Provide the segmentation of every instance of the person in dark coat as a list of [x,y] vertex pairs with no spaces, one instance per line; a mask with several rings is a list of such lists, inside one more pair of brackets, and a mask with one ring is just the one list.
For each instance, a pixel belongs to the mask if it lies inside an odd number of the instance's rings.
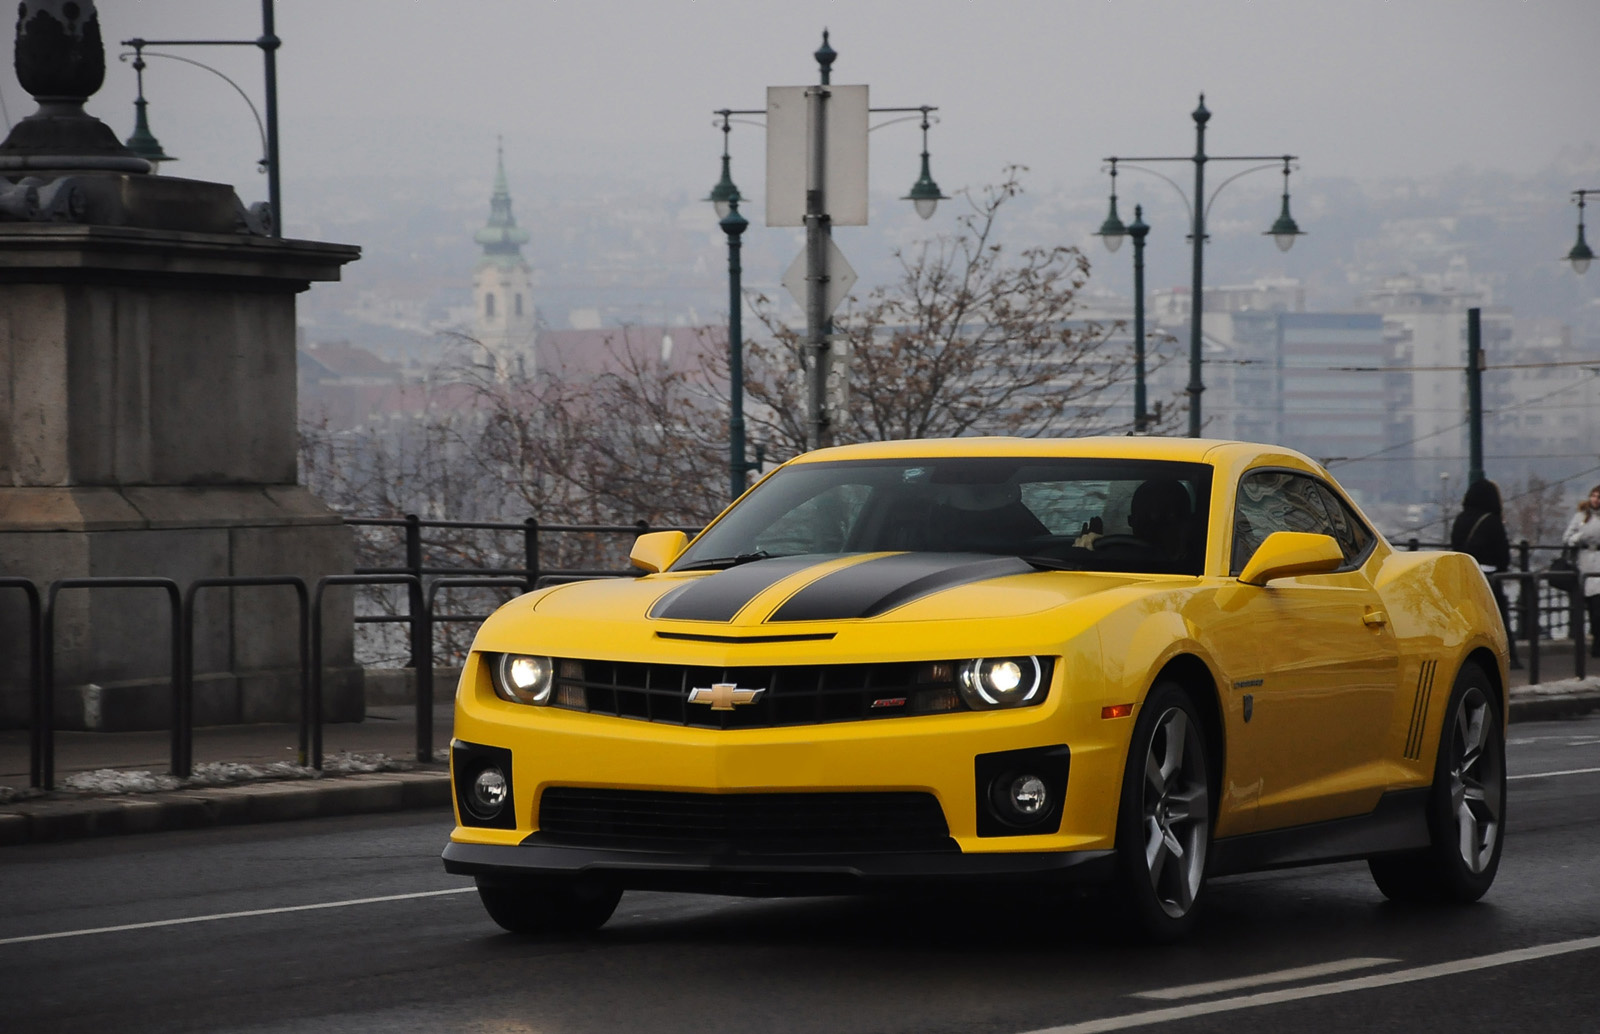
[[[1501,495],[1496,483],[1486,478],[1471,483],[1464,495],[1462,509],[1451,528],[1450,543],[1451,549],[1471,555],[1485,572],[1503,572],[1511,567],[1510,545],[1503,521]],[[1501,582],[1491,579],[1490,585],[1508,634],[1511,667],[1519,669],[1515,638],[1510,635],[1511,624],[1508,604]]]

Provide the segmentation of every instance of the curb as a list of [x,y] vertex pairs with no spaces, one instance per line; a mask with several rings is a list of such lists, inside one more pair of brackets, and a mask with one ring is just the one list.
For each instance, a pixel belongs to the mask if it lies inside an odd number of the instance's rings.
[[310,818],[429,809],[448,809],[452,803],[449,773],[420,771],[354,775],[303,781],[282,781],[102,797],[31,799],[0,807],[0,846],[58,841],[127,834],[297,820]]
[[1512,689],[1509,722],[1514,722],[1553,720],[1576,717],[1600,710],[1600,675],[1579,679],[1575,678]]

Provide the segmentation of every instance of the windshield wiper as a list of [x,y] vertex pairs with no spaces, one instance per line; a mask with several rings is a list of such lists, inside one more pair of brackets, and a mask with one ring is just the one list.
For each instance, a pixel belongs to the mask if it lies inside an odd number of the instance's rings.
[[1084,565],[1080,562],[1069,561],[1039,556],[1024,555],[1017,558],[1039,569],[1063,571],[1081,571],[1085,569]]
[[763,549],[759,549],[755,551],[726,557],[707,559],[675,570],[683,571],[706,570],[721,570],[764,559],[770,558],[774,555]]

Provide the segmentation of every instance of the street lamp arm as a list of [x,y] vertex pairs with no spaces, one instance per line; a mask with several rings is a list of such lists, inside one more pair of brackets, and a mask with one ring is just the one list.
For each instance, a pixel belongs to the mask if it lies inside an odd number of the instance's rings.
[[[256,121],[264,155],[267,151],[267,138],[264,123],[258,110],[246,92],[233,80],[225,74],[214,68],[201,62],[176,55],[165,54],[157,52],[140,51],[119,53],[119,60],[126,62],[130,56],[160,57],[185,63],[208,71],[222,79],[236,91],[249,107]],[[125,41],[125,45],[148,45],[151,41],[132,40]],[[264,170],[268,165],[268,159],[264,157],[258,162]]]
[[1240,178],[1255,172],[1271,169],[1275,170],[1281,167],[1284,159],[1280,156],[1270,164],[1256,166],[1242,171],[1221,182],[1212,192],[1205,205],[1204,213],[1205,219],[1209,222],[1211,208],[1218,195],[1228,185]]
[[[919,114],[889,120],[870,127],[869,133],[885,127],[904,122],[913,122],[918,121],[923,117]],[[881,112],[901,110],[919,111],[920,109],[875,109],[868,109],[873,112]],[[932,118],[930,123],[939,125],[940,119]]]
[[1189,197],[1178,183],[1169,177],[1155,170],[1136,165],[1125,164],[1129,161],[1149,160],[1151,159],[1123,159],[1113,158],[1106,160],[1118,162],[1118,168],[1131,168],[1159,178],[1169,184],[1176,191],[1185,207],[1191,226],[1194,220],[1194,212]]
[[244,40],[150,40],[138,38],[122,41],[122,45],[139,47],[146,46],[162,46],[185,45],[210,46],[262,46],[262,41],[258,39]]

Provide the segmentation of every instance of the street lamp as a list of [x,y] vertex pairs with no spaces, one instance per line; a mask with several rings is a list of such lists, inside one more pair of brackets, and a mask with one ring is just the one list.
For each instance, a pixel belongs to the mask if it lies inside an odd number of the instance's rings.
[[[1288,177],[1297,156],[1287,154],[1272,156],[1225,156],[1207,155],[1204,148],[1205,127],[1211,115],[1201,93],[1199,105],[1192,114],[1196,129],[1196,148],[1193,156],[1107,157],[1113,177],[1112,206],[1108,217],[1098,234],[1110,250],[1115,250],[1126,231],[1116,217],[1114,179],[1118,163],[1192,162],[1194,166],[1195,183],[1192,201],[1178,184],[1161,173],[1135,165],[1127,166],[1163,179],[1178,192],[1189,212],[1191,221],[1192,271],[1190,327],[1190,379],[1186,390],[1189,397],[1189,437],[1200,437],[1202,380],[1203,245],[1206,239],[1205,227],[1210,207],[1221,190],[1236,179],[1253,172],[1277,167],[1281,161],[1285,182],[1281,214],[1266,233],[1273,237],[1280,250],[1287,251],[1298,236],[1304,235],[1290,215]],[[1249,168],[1225,180],[1207,198],[1204,187],[1205,163],[1213,161],[1241,161],[1270,163]]]
[[1128,230],[1121,220],[1117,210],[1116,177],[1117,176],[1116,159],[1112,159],[1110,163],[1111,190],[1109,213],[1096,234],[1101,237],[1108,251],[1114,253],[1120,248],[1122,241]]
[[[128,141],[132,148],[142,126],[148,136],[142,92],[142,52],[146,46],[254,46],[261,49],[264,59],[266,123],[264,131],[266,156],[263,160],[268,176],[269,207],[271,216],[270,236],[282,237],[280,174],[277,101],[276,52],[282,41],[275,33],[274,0],[262,0],[263,33],[257,38],[248,40],[147,40],[138,38],[122,41],[122,45],[134,48],[136,55],[134,66],[140,77],[140,94],[136,104],[137,111],[134,135]],[[227,79],[215,69],[187,59],[175,58],[196,65]],[[149,136],[149,142],[154,145],[154,136]],[[229,79],[235,90],[240,88]]]
[[149,128],[146,111],[147,103],[143,93],[143,71],[146,66],[141,47],[136,49],[132,66],[136,73],[136,96],[135,103],[136,113],[135,128],[124,144],[133,152],[151,163],[151,173],[159,172],[159,163],[178,160],[165,152]]
[[715,113],[722,118],[722,131],[724,135],[724,144],[721,159],[721,176],[705,200],[712,202],[719,220],[726,219],[739,197],[737,188],[731,178],[730,169],[729,136],[731,129],[731,115],[751,112],[737,112],[732,109],[723,109]]
[[1578,207],[1577,239],[1575,244],[1566,257],[1575,272],[1579,274],[1585,273],[1594,257],[1594,253],[1586,241],[1584,229],[1584,211],[1586,194],[1600,193],[1600,188],[1588,188],[1571,191]]
[[[930,125],[928,114],[937,109],[927,106],[920,106],[921,119],[920,126],[922,134],[921,171],[920,176],[903,200],[911,200],[918,215],[925,220],[930,219],[935,212],[938,201],[947,199],[931,176],[929,163],[930,155],[927,142],[927,136]],[[877,109],[881,110],[905,110],[903,109]]]
[[[831,68],[837,57],[825,29],[820,47],[813,53],[819,68],[819,86],[769,89],[769,99],[792,91],[795,103],[803,97],[804,119],[787,125],[803,126],[805,137],[771,136],[779,109],[716,109],[724,137],[721,177],[708,196],[722,218],[735,206],[728,203],[738,195],[731,178],[728,139],[734,115],[766,115],[769,133],[768,190],[768,225],[804,225],[806,233],[803,256],[804,288],[795,292],[806,312],[807,448],[812,449],[830,444],[826,398],[832,331],[831,309],[841,300],[842,288],[831,290],[830,285],[852,282],[855,277],[831,243],[831,230],[837,218],[829,212],[826,182],[832,175],[827,155],[829,110],[828,100],[837,92],[856,98],[861,106],[843,109],[844,114],[917,113],[874,126],[856,125],[868,132],[896,122],[919,119],[923,137],[920,174],[903,200],[911,200],[918,215],[925,219],[932,217],[939,201],[947,199],[931,175],[927,136],[935,106],[866,108],[866,86],[831,88]],[[774,183],[788,183],[787,170],[771,158],[774,139],[804,144],[803,190],[796,184],[792,196]],[[866,147],[863,135],[855,152],[845,149],[855,160],[860,186],[854,195],[860,203],[856,215],[848,220],[851,225],[865,224]]]

